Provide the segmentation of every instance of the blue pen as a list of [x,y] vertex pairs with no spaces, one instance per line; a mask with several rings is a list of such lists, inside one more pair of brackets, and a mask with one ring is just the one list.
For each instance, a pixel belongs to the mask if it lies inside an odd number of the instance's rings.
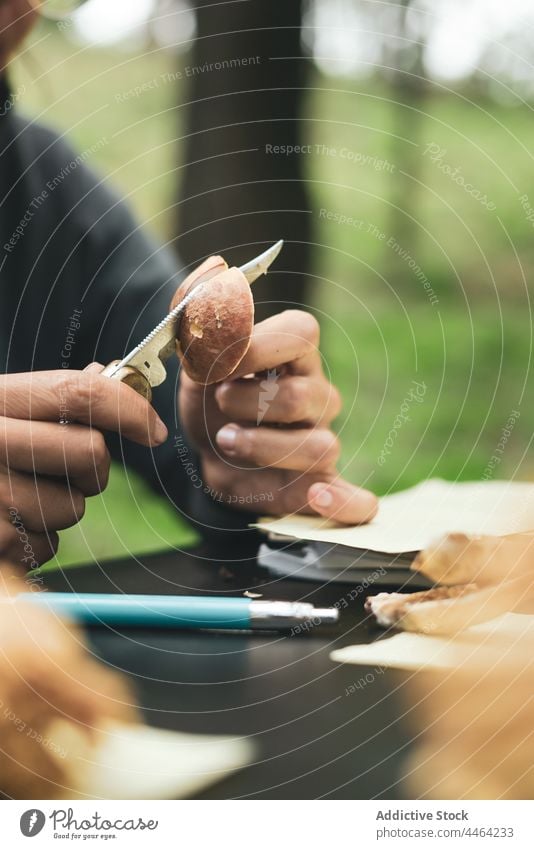
[[[244,597],[220,597],[114,594],[36,592],[20,594],[16,598],[48,609],[56,615],[64,616],[83,624],[137,627],[153,627],[199,629],[263,629],[284,630],[309,621],[315,625],[338,622],[338,612],[337,608],[317,608],[308,603],[284,601],[254,600]],[[14,601],[12,596],[6,603]]]

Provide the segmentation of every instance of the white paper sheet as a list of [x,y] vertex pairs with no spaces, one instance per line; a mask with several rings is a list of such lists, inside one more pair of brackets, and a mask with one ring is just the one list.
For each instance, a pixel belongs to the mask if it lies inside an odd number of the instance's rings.
[[266,518],[257,523],[261,530],[298,539],[318,541],[392,554],[422,550],[445,533],[456,531],[471,534],[488,534],[499,535],[534,530],[534,484],[520,482],[494,481],[455,483],[434,479],[422,483],[410,489],[382,498],[378,515],[370,524],[358,526],[340,526],[319,517],[292,515],[276,519]]
[[50,729],[49,736],[68,754],[62,765],[67,768],[70,780],[80,798],[115,799],[173,799],[189,797],[230,773],[243,767],[253,759],[254,749],[252,742],[246,739],[208,735],[195,735],[164,730],[141,725],[109,724],[104,731],[98,733],[95,746],[90,744],[66,722],[58,721]]

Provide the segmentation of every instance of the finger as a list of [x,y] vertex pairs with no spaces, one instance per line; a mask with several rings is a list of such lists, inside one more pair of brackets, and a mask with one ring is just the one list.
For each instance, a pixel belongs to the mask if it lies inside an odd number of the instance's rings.
[[95,361],[87,365],[83,370],[84,372],[94,373],[98,373],[103,372],[104,366],[98,362]]
[[61,422],[72,421],[91,425],[98,429],[119,432],[127,438],[144,445],[158,445],[167,438],[167,429],[149,403],[124,383],[87,371],[70,370],[66,373],[58,370],[0,376],[0,412],[7,417]]
[[295,376],[282,376],[273,369],[266,377],[225,381],[216,388],[215,395],[220,410],[230,419],[242,421],[289,424],[301,422],[312,423],[329,423],[337,416],[341,408],[339,392],[324,379]]
[[327,483],[318,482],[311,485],[308,491],[308,497],[309,511],[344,524],[360,524],[369,522],[374,518],[378,510],[378,500],[372,492],[350,484],[340,479],[335,479],[335,482]]
[[339,457],[340,447],[335,435],[327,429],[305,429],[285,430],[266,427],[246,428],[233,424],[224,426],[216,435],[216,443],[226,456],[238,462],[259,467],[270,467],[307,472],[325,470],[332,472]]
[[68,426],[39,421],[18,420],[0,417],[0,463],[11,469],[34,474],[68,477],[76,488],[88,496],[101,492],[107,484],[110,464],[110,457],[103,435],[98,431],[82,425],[73,424]]
[[317,320],[309,313],[298,310],[287,310],[255,325],[250,346],[247,353],[234,373],[235,378],[276,368],[289,363],[293,374],[307,375],[321,372],[321,360],[318,350],[320,332]]
[[[10,510],[15,510],[19,516],[25,528],[30,531],[61,530],[74,525],[81,520],[85,511],[85,499],[82,493],[74,487],[47,479],[28,475],[23,473],[7,471]],[[6,491],[4,498],[8,495]]]
[[[349,484],[332,475],[316,474],[305,474],[293,471],[273,469],[252,469],[245,474],[239,469],[235,469],[226,462],[215,457],[205,456],[203,463],[204,477],[211,489],[222,496],[224,502],[238,509],[277,515],[304,513],[318,513],[346,524],[361,524],[373,518],[377,509],[377,499],[372,493]],[[326,508],[315,504],[314,500],[324,488],[333,492],[333,501]]]
[[213,384],[207,387],[194,382],[182,369],[178,397],[180,420],[183,430],[188,436],[190,445],[202,451],[212,451],[216,432],[228,421],[219,408],[215,399]]
[[59,536],[55,531],[44,532],[40,533],[28,530],[21,521],[15,524],[11,536],[11,543],[4,549],[2,557],[25,571],[36,568],[52,559],[58,550]]

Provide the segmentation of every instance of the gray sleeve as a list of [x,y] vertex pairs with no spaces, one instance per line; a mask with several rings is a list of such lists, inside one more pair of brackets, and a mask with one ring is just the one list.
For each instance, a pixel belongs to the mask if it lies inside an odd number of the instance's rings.
[[[138,225],[125,204],[99,184],[90,203],[91,209],[83,243],[86,272],[82,297],[84,319],[81,326],[93,329],[89,343],[93,358],[103,363],[122,356],[149,333],[167,312],[169,303],[185,271],[169,249],[156,244]],[[174,357],[167,365],[168,378],[163,385],[155,389],[153,403],[169,431],[167,443],[153,450],[133,444],[114,435],[109,438],[110,451],[115,459],[136,470],[153,489],[166,497],[187,520],[195,525],[203,536],[212,539],[228,533],[243,535],[248,523],[255,518],[252,514],[237,511],[211,498],[203,483],[199,458],[188,445],[186,463],[179,449],[185,445],[176,404],[179,381],[178,361]]]
[[[82,368],[95,359],[105,364],[124,355],[152,330],[165,314],[181,277],[186,273],[170,248],[156,244],[137,223],[126,205],[88,166],[86,153],[77,154],[56,133],[11,112],[4,127],[11,139],[1,156],[4,203],[0,216],[0,228],[7,242],[15,224],[30,210],[29,223],[14,247],[4,258],[3,277],[10,283],[0,288],[0,351],[5,371],[26,371],[35,369]],[[205,536],[218,536],[219,529],[243,531],[251,517],[212,500],[193,480],[176,449],[182,437],[176,402],[179,378],[178,362],[169,360],[167,381],[154,392],[154,405],[169,430],[168,442],[152,451],[112,435],[108,441],[114,459],[137,471],[154,490],[168,499],[182,515],[195,524]],[[191,465],[200,472],[198,457],[189,451]],[[68,336],[71,323],[76,327],[72,339]]]

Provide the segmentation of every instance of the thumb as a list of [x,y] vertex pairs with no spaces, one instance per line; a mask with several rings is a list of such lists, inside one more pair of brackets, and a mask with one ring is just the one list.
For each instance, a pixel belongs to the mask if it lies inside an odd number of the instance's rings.
[[95,373],[99,373],[103,371],[104,367],[103,365],[97,362],[93,362],[89,364],[83,369],[84,372]]
[[318,482],[311,485],[308,490],[308,503],[311,510],[325,517],[344,524],[361,524],[369,522],[376,514],[378,510],[378,499],[372,492],[352,485],[341,479],[337,479],[329,483]]

